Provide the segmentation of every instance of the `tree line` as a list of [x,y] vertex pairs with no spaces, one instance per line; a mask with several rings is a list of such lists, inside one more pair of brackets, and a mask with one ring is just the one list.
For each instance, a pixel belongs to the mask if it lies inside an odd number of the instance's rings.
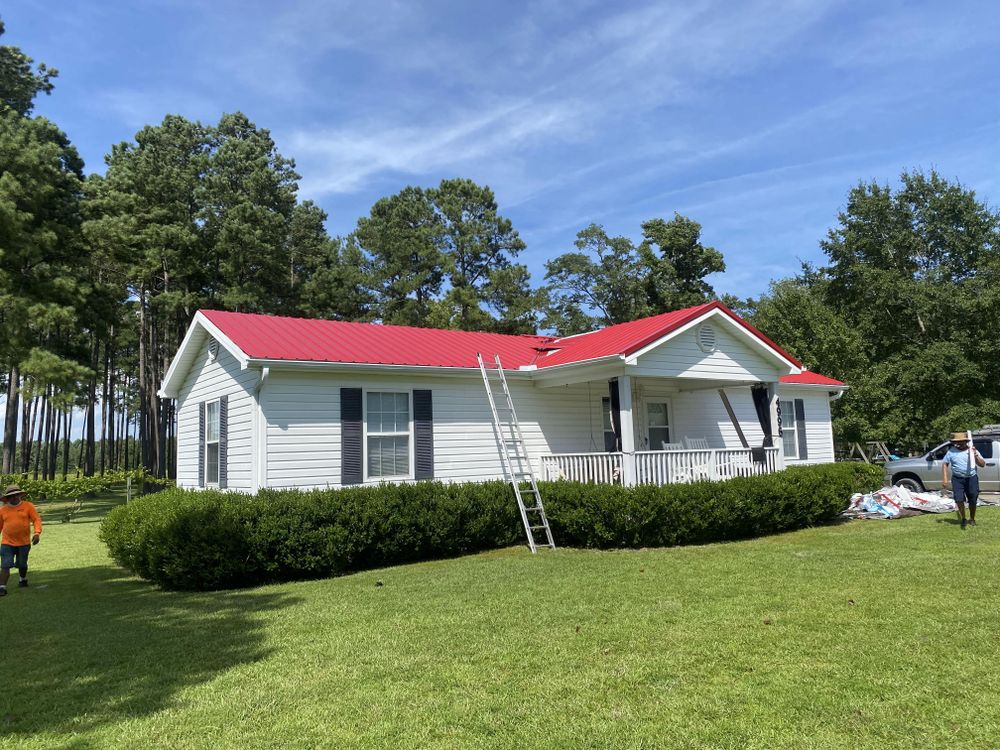
[[[76,464],[87,475],[110,469],[142,467],[155,476],[170,476],[174,465],[174,404],[158,397],[161,380],[197,308],[500,332],[573,334],[717,298],[707,276],[726,270],[722,252],[702,244],[700,224],[678,214],[641,223],[638,242],[593,224],[579,231],[574,249],[546,262],[544,282],[535,287],[520,257],[526,245],[487,187],[466,179],[446,179],[432,187],[411,186],[377,201],[347,237],[329,236],[321,207],[300,199],[294,161],[282,155],[268,132],[237,111],[210,126],[171,114],[109,150],[104,174],[84,174],[84,165],[66,135],[48,119],[32,115],[36,97],[51,92],[57,71],[35,63],[16,47],[0,46],[0,382],[6,398],[2,473],[34,471],[48,479]],[[828,262],[775,282],[760,298],[722,298],[811,368],[847,381],[852,389],[835,406],[835,430],[841,439],[875,438],[912,447],[948,429],[1000,420],[1000,393],[989,373],[1000,363],[998,323],[998,214],[960,184],[917,171],[902,174],[899,188],[860,182],[821,245]],[[75,415],[82,415],[83,441],[70,445]]]
[[[543,286],[533,288],[527,267],[517,260],[526,245],[509,219],[501,215],[493,191],[468,179],[444,179],[435,188],[409,187],[376,202],[347,237],[330,237],[325,228],[326,215],[315,203],[299,200],[295,163],[281,154],[269,133],[240,113],[225,114],[212,126],[171,114],[109,150],[104,174],[89,174],[68,138],[52,121],[32,115],[36,96],[51,93],[57,71],[35,63],[17,47],[0,47],[3,82],[0,91],[0,248],[0,359],[6,399],[2,473],[34,471],[47,478],[68,467],[74,416],[82,413],[83,442],[78,464],[87,476],[108,469],[143,467],[157,477],[171,474],[174,465],[175,407],[158,395],[163,376],[196,310],[203,308],[510,333],[534,333],[541,327],[571,334],[626,317],[667,309],[679,299],[712,296],[703,276],[723,268],[721,253],[700,246],[698,225],[682,217],[646,223],[641,247],[607,236],[596,225],[581,232],[578,247],[599,256],[591,268],[577,252],[552,260]],[[631,279],[638,264],[651,273],[647,284],[623,292],[607,281],[595,295],[580,294],[605,267]]]

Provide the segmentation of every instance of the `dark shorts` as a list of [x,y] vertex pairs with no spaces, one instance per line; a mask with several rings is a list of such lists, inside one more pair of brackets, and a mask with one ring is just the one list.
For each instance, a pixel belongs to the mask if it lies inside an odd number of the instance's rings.
[[952,483],[953,497],[956,503],[968,502],[971,505],[976,505],[979,493],[979,483],[978,476],[964,477],[952,475]]
[[9,569],[15,567],[21,569],[26,568],[31,545],[16,546],[4,544],[0,544],[0,568]]

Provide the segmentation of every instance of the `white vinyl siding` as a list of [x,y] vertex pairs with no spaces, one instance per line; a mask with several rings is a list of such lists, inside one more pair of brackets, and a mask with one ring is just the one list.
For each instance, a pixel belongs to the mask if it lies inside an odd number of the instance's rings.
[[177,401],[177,483],[179,487],[198,488],[199,443],[199,404],[217,400],[224,394],[228,396],[227,431],[227,487],[231,489],[249,492],[255,490],[253,452],[254,438],[253,422],[256,409],[253,392],[260,377],[260,370],[243,370],[233,356],[221,346],[215,361],[209,361],[207,338],[202,332],[203,341],[197,348],[198,356],[184,380]]
[[[367,392],[409,393],[418,389],[433,390],[434,479],[445,481],[479,481],[502,478],[504,474],[482,378],[476,376],[410,377],[375,374],[314,373],[272,370],[260,398],[267,424],[267,452],[266,485],[272,487],[323,487],[340,485],[341,457],[340,430],[340,388],[363,388]],[[591,422],[590,397],[599,387],[586,384],[543,389],[517,378],[508,379],[529,453],[537,470],[539,456],[549,453],[604,449],[602,445],[590,449]],[[370,476],[365,483],[376,484],[383,479]],[[412,477],[412,435],[410,473]],[[600,392],[607,394],[606,382]],[[599,426],[596,439],[602,439]]]
[[[829,394],[825,389],[812,387],[797,387],[793,385],[780,385],[779,390],[780,401],[793,403],[795,399],[803,399],[807,453],[807,458],[801,459],[790,457],[785,459],[788,464],[808,464],[831,463],[835,461]],[[786,410],[782,402],[782,410]]]
[[715,334],[715,351],[707,352],[700,347],[697,339],[699,327],[689,328],[638,358],[637,366],[629,371],[635,375],[687,379],[694,378],[724,381],[748,381],[771,382],[778,380],[779,373],[773,359],[763,354],[755,347],[747,342],[739,332],[733,332],[725,322],[711,321]]

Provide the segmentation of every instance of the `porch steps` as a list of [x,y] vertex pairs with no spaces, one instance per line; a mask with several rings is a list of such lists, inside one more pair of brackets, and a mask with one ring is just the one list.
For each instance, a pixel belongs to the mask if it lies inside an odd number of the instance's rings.
[[[494,355],[496,377],[492,378],[481,353],[476,354],[483,379],[500,448],[500,453],[505,474],[514,491],[531,552],[536,553],[539,546],[546,546],[555,550],[555,545],[517,416],[498,353]],[[501,385],[506,405],[498,408],[493,383],[497,379]],[[525,495],[532,499],[533,505],[525,505]],[[528,513],[538,513],[537,517],[529,521]],[[501,412],[510,417],[506,422],[501,420]],[[522,489],[521,484],[526,482],[531,485]]]

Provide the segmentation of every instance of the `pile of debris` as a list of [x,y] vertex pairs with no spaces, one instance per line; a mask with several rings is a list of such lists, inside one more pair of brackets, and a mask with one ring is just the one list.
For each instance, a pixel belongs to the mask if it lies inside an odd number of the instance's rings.
[[913,492],[902,486],[890,486],[868,494],[856,493],[851,497],[849,506],[843,515],[854,518],[871,518],[888,519],[925,513],[944,513],[956,511],[955,501],[938,493],[926,492]]

